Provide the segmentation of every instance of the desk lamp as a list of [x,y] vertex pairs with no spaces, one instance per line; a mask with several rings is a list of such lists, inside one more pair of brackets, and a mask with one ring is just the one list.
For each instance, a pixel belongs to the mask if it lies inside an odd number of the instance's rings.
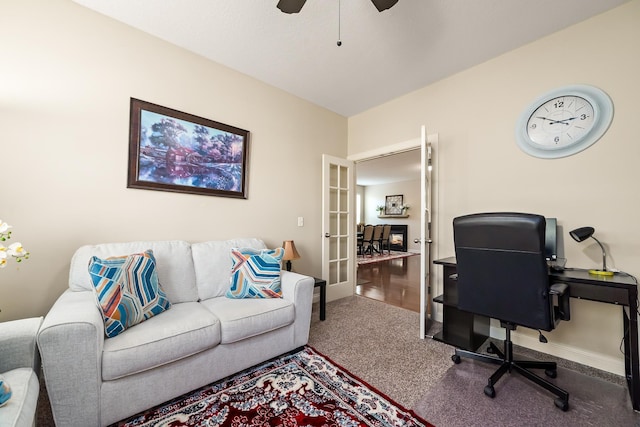
[[605,249],[601,243],[593,235],[594,231],[595,231],[593,227],[583,227],[573,230],[569,233],[572,238],[578,242],[581,242],[585,240],[590,237],[594,239],[598,244],[602,251],[603,262],[603,266],[602,270],[594,270],[596,269],[589,270],[589,273],[593,275],[604,276],[612,276],[615,274],[611,271],[607,271],[606,262],[606,254]]
[[283,242],[283,247],[285,252],[283,258],[286,262],[286,270],[291,272],[291,260],[295,259],[299,259],[300,257],[299,253],[298,253],[293,240],[287,240]]

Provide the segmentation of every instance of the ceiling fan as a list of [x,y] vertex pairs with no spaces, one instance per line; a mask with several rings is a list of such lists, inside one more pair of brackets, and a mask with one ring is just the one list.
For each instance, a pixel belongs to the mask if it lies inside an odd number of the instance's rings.
[[[299,13],[302,8],[306,2],[306,0],[280,0],[277,5],[277,8],[283,12],[288,14]],[[378,10],[380,12],[388,9],[395,5],[399,0],[370,0]]]

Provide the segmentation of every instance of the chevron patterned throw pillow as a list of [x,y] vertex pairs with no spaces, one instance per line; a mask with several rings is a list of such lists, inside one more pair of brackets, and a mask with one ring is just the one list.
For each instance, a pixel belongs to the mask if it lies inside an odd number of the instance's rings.
[[103,316],[106,337],[114,337],[126,329],[139,323],[170,308],[171,304],[167,298],[159,283],[156,270],[156,261],[151,249],[143,253],[103,259],[93,256],[89,263],[89,272],[94,288],[94,293]]
[[229,298],[281,298],[282,294],[280,273],[281,267],[281,261],[284,254],[284,248],[270,249],[232,248],[231,255],[233,264],[231,273],[230,288],[225,295]]

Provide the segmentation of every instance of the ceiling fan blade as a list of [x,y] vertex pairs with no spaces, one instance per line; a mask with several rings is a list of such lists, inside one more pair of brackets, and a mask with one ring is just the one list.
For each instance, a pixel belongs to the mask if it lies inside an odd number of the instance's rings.
[[390,8],[396,4],[399,0],[371,0],[374,5],[378,10],[380,12],[381,12]]
[[283,12],[288,14],[297,13],[299,12],[306,2],[306,0],[280,0],[277,5],[277,8]]

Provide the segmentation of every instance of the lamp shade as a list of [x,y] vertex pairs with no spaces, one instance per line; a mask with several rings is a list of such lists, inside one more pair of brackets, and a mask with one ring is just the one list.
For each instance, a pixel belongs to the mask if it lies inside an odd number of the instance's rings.
[[287,240],[283,242],[284,253],[283,260],[288,260],[286,261],[297,259],[301,258],[296,248],[295,244],[293,240]]
[[277,8],[281,10],[282,12],[290,14],[295,13],[299,13],[302,8],[306,2],[306,0],[280,0],[277,5]]
[[379,12],[381,12],[390,8],[396,4],[400,0],[372,0],[372,2]]
[[601,270],[597,270],[593,269],[589,270],[590,274],[602,276],[612,276],[615,274],[612,272],[607,270],[606,259],[606,252],[604,247],[600,241],[593,236],[594,232],[595,231],[593,227],[585,226],[587,227],[581,227],[573,230],[569,233],[572,238],[578,242],[582,242],[589,238],[593,238],[601,248],[602,254],[603,266]]
[[592,236],[594,232],[595,231],[593,227],[583,227],[573,230],[569,233],[572,238],[578,242],[581,242]]

